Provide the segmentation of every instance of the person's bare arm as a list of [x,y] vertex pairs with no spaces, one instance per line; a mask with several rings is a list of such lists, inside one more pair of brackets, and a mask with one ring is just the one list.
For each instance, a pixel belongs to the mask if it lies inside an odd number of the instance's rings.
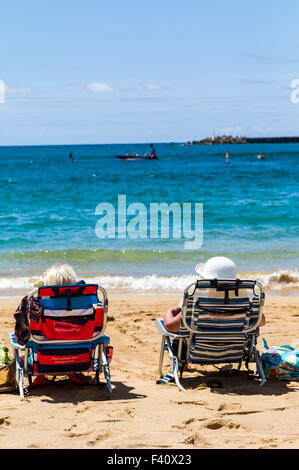
[[178,303],[176,308],[169,309],[165,312],[164,317],[164,324],[166,329],[170,332],[174,333],[178,333],[180,327],[181,317],[182,308],[181,307],[182,303],[181,299]]

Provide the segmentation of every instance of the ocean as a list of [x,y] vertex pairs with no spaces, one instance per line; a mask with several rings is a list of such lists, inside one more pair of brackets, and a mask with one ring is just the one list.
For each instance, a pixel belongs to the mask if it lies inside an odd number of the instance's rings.
[[[269,289],[295,288],[299,287],[298,256],[298,208],[299,144],[246,144],[207,146],[154,143],[158,160],[121,161],[114,156],[129,151],[133,155],[150,151],[149,144],[33,146],[0,147],[0,234],[0,295],[19,295],[32,289],[45,269],[56,262],[67,263],[73,266],[79,278],[100,283],[109,291],[154,292],[178,292],[195,279],[194,265],[205,262],[210,256],[228,256],[236,262],[241,277],[257,278]],[[149,209],[151,203],[202,204],[203,212],[203,244],[195,249],[186,249],[183,239],[175,238],[170,229],[170,238],[144,236],[135,238],[125,237],[117,232],[115,238],[98,238],[96,229],[100,216],[95,211],[99,204],[108,203],[115,209],[116,226],[119,195],[126,196],[127,205],[138,203]],[[229,151],[229,165],[225,161],[225,154]],[[70,151],[75,161],[68,161]],[[264,159],[256,158],[259,153],[264,154]]]

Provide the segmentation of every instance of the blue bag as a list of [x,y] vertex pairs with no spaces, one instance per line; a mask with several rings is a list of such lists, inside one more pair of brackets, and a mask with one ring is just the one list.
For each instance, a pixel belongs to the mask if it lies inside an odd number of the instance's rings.
[[289,345],[285,345],[276,347],[269,348],[264,338],[263,337],[264,346],[261,355],[262,364],[266,378],[266,379],[279,380],[299,380],[299,349],[295,349]]

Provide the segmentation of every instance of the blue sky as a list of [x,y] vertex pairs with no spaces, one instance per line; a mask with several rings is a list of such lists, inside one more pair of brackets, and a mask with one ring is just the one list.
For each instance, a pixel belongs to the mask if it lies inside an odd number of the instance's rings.
[[5,103],[0,104],[0,145],[73,144],[186,141],[224,133],[253,136],[299,135],[299,105],[291,102],[291,81],[299,76],[299,41],[298,28],[299,4],[295,0],[284,3],[277,0],[248,2],[215,0],[189,0],[115,1],[87,0],[83,2],[66,0],[48,2],[15,0],[1,3],[0,30],[0,78],[6,85]]

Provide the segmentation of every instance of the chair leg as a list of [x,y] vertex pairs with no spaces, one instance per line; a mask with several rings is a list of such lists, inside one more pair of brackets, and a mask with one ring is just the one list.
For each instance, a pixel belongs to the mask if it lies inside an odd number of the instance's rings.
[[24,398],[24,369],[22,365],[21,366],[19,351],[16,349],[13,350],[16,364],[16,375],[15,375],[19,390],[19,393],[22,398]]
[[[163,336],[162,339],[161,349],[160,353],[159,370],[160,376],[162,379],[157,381],[157,383],[168,383],[173,376],[176,384],[181,390],[185,390],[182,386],[179,379],[178,375],[179,369],[179,364],[178,359],[173,353],[171,345],[171,341],[169,337],[167,336]],[[165,376],[163,376],[162,369],[163,359],[164,355],[164,351],[166,348],[169,354],[170,364],[171,369],[169,373]]]
[[105,385],[104,383],[100,382],[100,374],[102,371],[103,367],[101,358],[102,356],[103,351],[103,347],[101,344],[97,349],[97,356],[95,356],[94,362],[95,380],[97,385],[100,386]]
[[17,378],[19,389],[19,393],[22,398],[24,398],[24,372],[22,368],[19,368],[17,374]]
[[182,390],[185,391],[180,382],[178,375],[179,369],[179,365],[178,358],[175,356],[173,354],[169,337],[167,337],[166,340],[166,344],[168,352],[169,352],[170,358],[171,371],[173,372],[175,380],[176,385]]
[[176,384],[182,391],[185,391],[181,384],[178,376],[178,372],[179,368],[178,361],[177,357],[173,356],[171,360],[172,364],[172,369],[173,371]]
[[106,380],[109,393],[112,393],[111,381],[110,378],[110,369],[108,365],[104,366],[104,373]]
[[258,351],[254,345],[253,349],[257,370],[261,378],[260,386],[263,386],[266,381],[265,373],[264,372],[262,365],[261,359]]
[[95,372],[95,376],[96,384],[99,385],[100,385],[99,375],[99,371],[98,368]]
[[103,350],[102,355],[102,363],[104,371],[104,375],[106,380],[109,393],[113,392],[112,391],[111,383],[110,370],[110,369],[105,352]]
[[161,348],[160,353],[159,364],[158,369],[160,377],[163,377],[163,373],[162,370],[164,357],[165,347],[165,343],[166,339],[164,335],[162,335]]

